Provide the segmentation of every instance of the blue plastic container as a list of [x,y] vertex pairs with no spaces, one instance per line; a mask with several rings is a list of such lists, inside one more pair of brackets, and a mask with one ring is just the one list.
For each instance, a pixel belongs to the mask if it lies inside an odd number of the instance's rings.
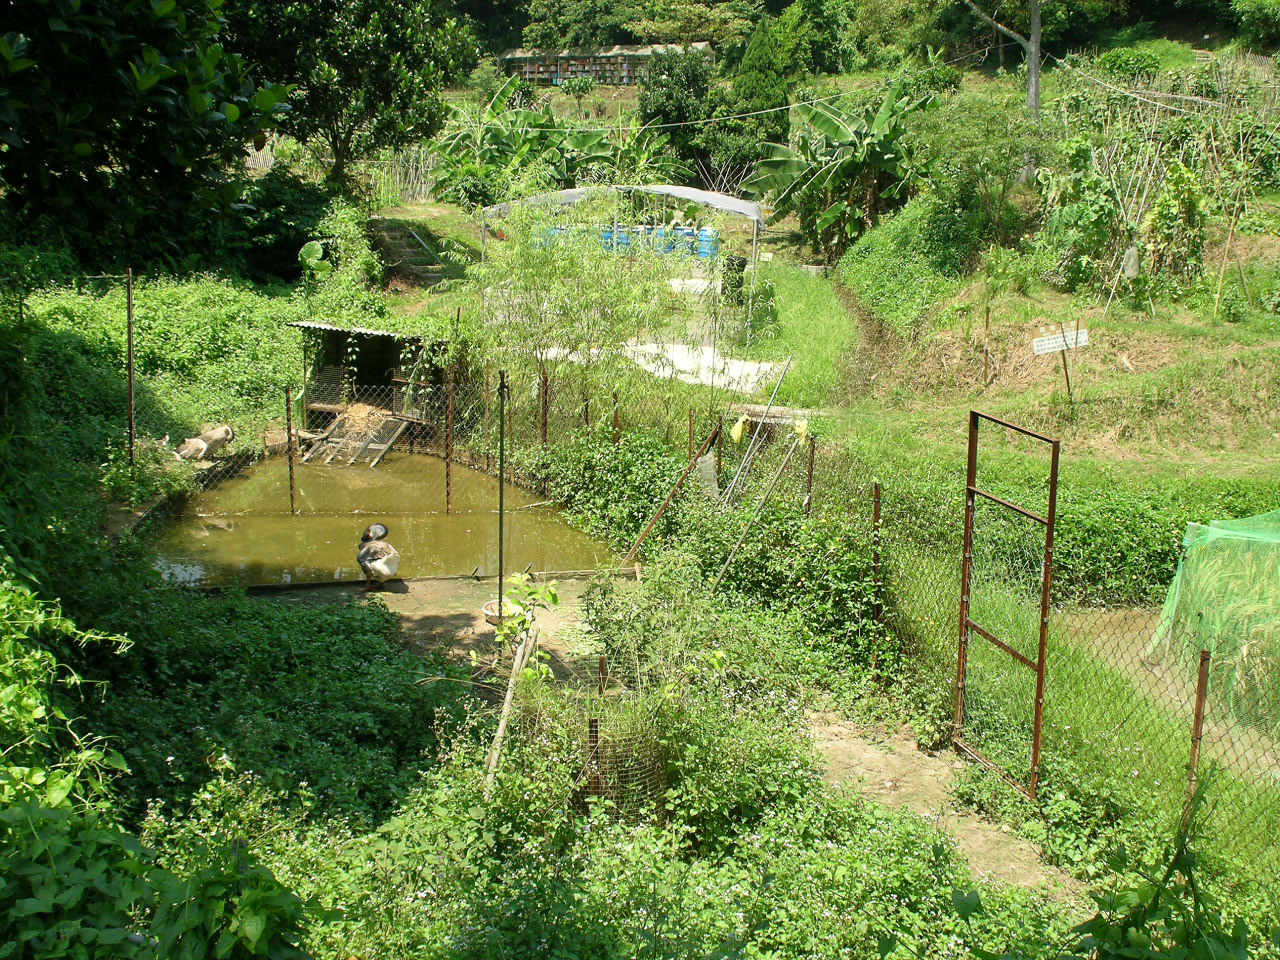
[[696,249],[698,257],[704,259],[713,259],[719,255],[720,239],[716,230],[705,227],[698,230],[696,236]]

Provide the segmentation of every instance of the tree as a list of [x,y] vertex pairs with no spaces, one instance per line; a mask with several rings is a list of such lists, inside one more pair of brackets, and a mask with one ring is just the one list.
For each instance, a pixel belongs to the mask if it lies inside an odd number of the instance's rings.
[[651,10],[642,18],[628,22],[624,25],[641,42],[686,44],[691,41],[711,41],[720,52],[725,45],[740,44],[751,31],[751,23],[745,16],[741,5],[734,3],[704,3],[697,0],[670,0]]
[[624,24],[637,18],[640,12],[635,4],[610,0],[530,0],[528,11],[528,23],[524,30],[523,37],[525,45],[536,48],[591,47],[602,46],[634,40]]
[[195,211],[231,201],[234,189],[225,172],[282,112],[287,90],[275,84],[255,85],[246,62],[220,44],[219,0],[83,0],[76,4],[54,0],[28,0],[7,6],[0,46],[0,171],[9,211],[27,221],[43,216],[89,233],[97,244],[128,246],[154,242]]
[[973,13],[993,28],[1018,43],[1022,48],[1026,56],[1027,70],[1027,106],[1032,119],[1038,122],[1041,102],[1041,60],[1043,28],[1041,10],[1041,0],[1028,0],[1029,27],[1026,36],[998,21],[978,7],[974,0],[963,0]]
[[695,162],[699,154],[697,142],[698,122],[705,120],[714,113],[716,105],[713,88],[713,69],[710,59],[700,51],[659,53],[650,59],[638,101],[638,110],[641,121],[646,124],[675,125],[668,130],[673,150],[686,162]]
[[932,104],[932,96],[914,99],[904,95],[901,83],[895,83],[885,94],[881,102],[854,113],[825,102],[799,105],[793,108],[801,130],[795,145],[770,144],[770,155],[758,163],[743,189],[760,196],[772,197],[775,207],[774,222],[790,214],[798,217],[807,243],[833,263],[861,230],[874,225],[886,201],[905,201],[906,189],[918,178],[920,164],[905,121],[913,113]]
[[447,115],[439,90],[474,59],[474,44],[469,34],[433,0],[246,0],[230,17],[234,47],[257,63],[272,80],[298,85],[292,110],[282,127],[304,144],[320,144],[328,150],[331,180],[345,181],[350,163],[382,149],[398,147],[433,136]]
[[734,105],[736,113],[759,113],[750,119],[758,134],[758,141],[777,141],[785,138],[788,127],[788,116],[785,108],[789,103],[785,68],[778,44],[773,35],[771,18],[763,17],[754,32],[733,81]]
[[585,118],[585,114],[582,109],[582,100],[595,90],[596,82],[594,77],[584,75],[567,78],[561,84],[562,91],[573,98],[580,114]]

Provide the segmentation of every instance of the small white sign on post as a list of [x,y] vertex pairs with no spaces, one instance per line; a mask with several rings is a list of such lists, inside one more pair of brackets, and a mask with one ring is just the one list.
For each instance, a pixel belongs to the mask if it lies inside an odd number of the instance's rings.
[[1061,330],[1055,333],[1034,338],[1032,344],[1035,356],[1065,351],[1087,346],[1089,342],[1087,329],[1078,329],[1069,331]]

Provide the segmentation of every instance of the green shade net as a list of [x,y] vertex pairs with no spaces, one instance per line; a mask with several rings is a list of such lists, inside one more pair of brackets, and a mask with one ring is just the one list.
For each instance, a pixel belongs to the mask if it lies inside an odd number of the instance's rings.
[[1253,517],[1202,524],[1189,524],[1184,540],[1184,556],[1168,593],[1153,645],[1172,659],[1197,660],[1202,649],[1212,654],[1215,700],[1224,704],[1236,718],[1273,733],[1280,722],[1280,510]]

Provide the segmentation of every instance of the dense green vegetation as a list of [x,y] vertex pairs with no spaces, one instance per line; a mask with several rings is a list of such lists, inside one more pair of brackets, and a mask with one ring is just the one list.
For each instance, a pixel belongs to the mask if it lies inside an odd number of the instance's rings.
[[[1149,617],[1175,575],[1185,526],[1277,507],[1280,151],[1272,99],[1280,10],[1272,0],[1041,1],[1045,68],[1039,118],[1026,114],[1027,66],[968,3],[811,0],[601,5],[595,0],[399,4],[84,0],[21,4],[0,40],[0,172],[7,212],[0,255],[0,957],[1161,957],[1271,956],[1279,796],[1247,752],[1202,778],[1204,806],[1185,818],[1185,706],[1106,654],[1106,618]],[[631,351],[704,347],[792,365],[778,402],[810,408],[818,479],[811,510],[802,507],[804,441],[781,429],[731,505],[718,506],[699,473],[652,532],[642,580],[594,584],[575,635],[584,656],[607,656],[613,685],[604,697],[563,681],[542,657],[515,676],[511,725],[495,781],[486,784],[492,674],[413,644],[380,601],[290,602],[177,588],[153,569],[147,525],[121,534],[125,510],[192,490],[192,469],[173,460],[172,443],[213,423],[234,423],[237,452],[254,451],[301,380],[304,339],[290,323],[307,318],[455,341],[447,354],[468,390],[500,366],[564,399],[545,444],[525,413],[511,436],[517,473],[593,533],[625,549],[685,467],[684,420],[733,425],[732,391],[638,368]],[[813,711],[912,729],[930,749],[950,741],[965,425],[975,405],[1064,438],[1049,642],[1054,655],[1040,796],[1029,804],[985,768],[966,766],[953,799],[1038,842],[1047,859],[1096,891],[1093,907],[975,878],[958,847],[922,818],[826,783],[809,737]],[[570,213],[521,207],[479,223],[475,208],[552,189],[666,182],[753,195],[769,207],[761,260],[727,293],[715,268],[635,227],[620,255],[617,226],[716,228],[726,256],[749,254],[750,225],[643,194],[590,196]],[[572,78],[551,92],[499,74],[491,57],[505,47],[713,40],[716,56],[671,50],[652,59],[637,92]],[[1033,635],[1042,557],[1024,524],[982,513],[973,608],[1001,636]],[[976,654],[967,737],[1021,776],[1030,735],[1026,681]],[[1046,496],[1042,455],[995,441],[984,450],[982,483],[999,495],[1037,508]],[[132,468],[125,453],[126,268],[133,268],[140,441]],[[1089,327],[1091,348],[1072,353],[1070,396],[1054,359],[1030,355],[1029,329]],[[406,280],[388,223],[412,227],[446,276],[439,284]],[[1032,3],[977,4],[1014,32],[1030,32]],[[627,776],[592,778],[591,720]],[[720,445],[722,485],[740,464],[749,435]],[[870,526],[872,482],[883,485],[882,527]]]

